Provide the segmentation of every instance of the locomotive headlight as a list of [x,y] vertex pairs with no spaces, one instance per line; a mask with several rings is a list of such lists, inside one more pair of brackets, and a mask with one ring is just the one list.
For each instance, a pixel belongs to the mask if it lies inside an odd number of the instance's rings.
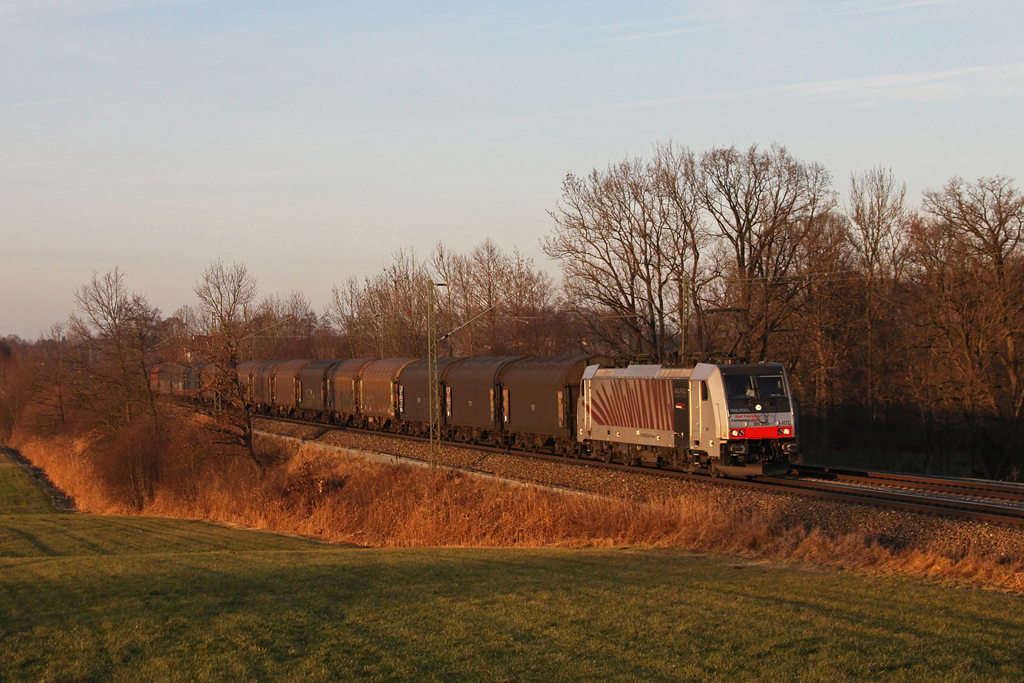
[[788,436],[792,435],[792,427],[779,427],[778,430],[778,436]]
[[735,438],[736,437],[743,437],[745,432],[741,429],[732,429],[730,432],[730,436]]

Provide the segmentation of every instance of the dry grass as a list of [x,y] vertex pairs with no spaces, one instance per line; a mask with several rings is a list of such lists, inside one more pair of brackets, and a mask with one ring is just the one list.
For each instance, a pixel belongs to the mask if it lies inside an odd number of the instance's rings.
[[93,459],[88,456],[89,443],[87,439],[64,436],[46,437],[27,437],[16,432],[12,444],[27,459],[37,467],[44,470],[54,485],[74,499],[77,507],[82,512],[97,514],[121,514],[127,512],[127,506],[116,499],[103,480]]
[[[782,561],[840,569],[928,578],[1024,595],[1024,562],[964,552],[959,558],[938,551],[889,548],[861,535],[832,536],[815,529],[787,528],[776,520],[724,505],[706,493],[652,502],[610,500],[549,492],[474,479],[449,471],[387,466],[329,455],[309,445],[296,451],[278,442],[261,444],[264,449],[284,449],[266,456],[280,463],[261,481],[247,462],[237,459],[216,459],[198,463],[180,453],[196,453],[195,437],[175,451],[179,457],[163,463],[153,497],[140,514],[214,521],[376,547],[539,547],[543,546],[586,547],[635,546],[717,552],[749,559]],[[81,440],[25,438],[17,443],[25,457],[46,471],[54,483],[74,497],[82,511],[99,514],[126,514],[138,510],[112,482],[118,478],[98,470],[97,462],[109,468],[110,459],[89,457],[90,445]]]

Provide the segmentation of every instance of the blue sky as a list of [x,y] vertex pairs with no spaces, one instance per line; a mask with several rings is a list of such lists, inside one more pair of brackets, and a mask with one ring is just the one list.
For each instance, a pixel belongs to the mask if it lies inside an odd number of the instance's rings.
[[130,0],[0,0],[0,333],[32,337],[73,310],[73,290],[95,271],[121,266],[131,285],[168,313],[193,300],[194,279],[211,260],[244,261],[258,277],[262,292],[301,290],[323,307],[333,283],[377,272],[397,248],[412,247],[424,256],[438,240],[461,250],[491,237],[505,248],[517,247],[557,275],[539,249],[566,172],[584,173],[673,139],[699,151],[718,144],[782,143],[801,159],[823,163],[843,192],[850,173],[882,164],[906,182],[912,201],[951,178],[1004,174],[1024,184],[1024,3],[1014,0],[735,0],[643,3],[249,2]]

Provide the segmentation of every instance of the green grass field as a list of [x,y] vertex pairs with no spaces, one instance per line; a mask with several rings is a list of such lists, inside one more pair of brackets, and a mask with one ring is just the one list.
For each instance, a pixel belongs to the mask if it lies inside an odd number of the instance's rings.
[[49,497],[33,484],[31,478],[20,469],[14,462],[9,459],[4,451],[0,449],[0,514],[33,514],[55,512],[56,510]]
[[1024,601],[1007,596],[941,588],[916,582],[740,563],[719,557],[630,550],[506,550],[450,549],[380,550],[335,547],[276,535],[175,520],[58,514],[31,491],[31,481],[15,468],[0,466],[0,681],[464,680],[468,681],[883,680],[1024,680]]

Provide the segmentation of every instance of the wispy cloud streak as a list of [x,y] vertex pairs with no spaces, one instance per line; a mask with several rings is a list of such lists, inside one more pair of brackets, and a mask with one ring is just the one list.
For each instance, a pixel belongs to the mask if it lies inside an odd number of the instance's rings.
[[841,10],[831,13],[833,16],[843,16],[867,14],[891,12],[930,6],[957,3],[962,2],[962,0],[911,0],[909,1],[877,5],[858,7],[845,10]]
[[617,42],[664,37],[705,32],[727,28],[729,25],[721,24],[712,24],[708,25],[696,26],[645,33],[631,34],[606,38],[602,42]]
[[668,105],[740,99],[754,99],[778,95],[790,95],[804,102],[839,97],[857,97],[867,104],[882,101],[953,101],[971,98],[986,98],[1024,95],[1024,62],[1000,65],[973,67],[942,71],[901,73],[867,77],[803,83],[643,100],[502,119],[502,121],[522,121],[552,119],[616,111],[642,109]]

